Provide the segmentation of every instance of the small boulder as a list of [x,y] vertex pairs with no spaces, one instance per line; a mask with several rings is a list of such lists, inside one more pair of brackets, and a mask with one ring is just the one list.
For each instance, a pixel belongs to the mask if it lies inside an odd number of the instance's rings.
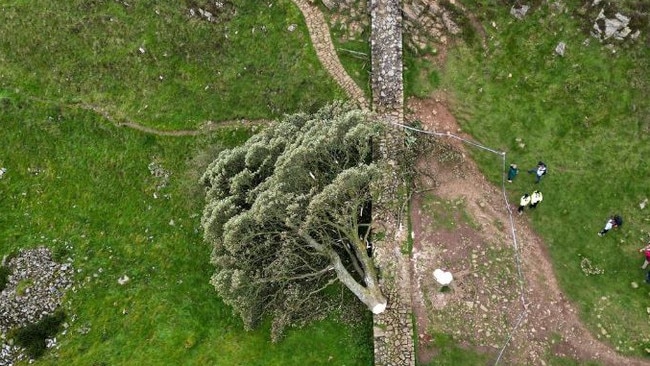
[[565,53],[566,48],[566,44],[563,42],[559,42],[555,49],[555,53],[558,55],[563,57]]
[[444,286],[448,286],[453,280],[453,276],[451,272],[444,271],[441,269],[435,269],[433,273],[434,278],[440,285]]
[[526,5],[516,5],[511,7],[510,14],[516,18],[520,20],[522,20],[525,16],[527,12],[530,8],[530,6]]
[[123,285],[124,285],[130,281],[130,278],[126,275],[121,276],[123,277],[118,278],[118,284]]

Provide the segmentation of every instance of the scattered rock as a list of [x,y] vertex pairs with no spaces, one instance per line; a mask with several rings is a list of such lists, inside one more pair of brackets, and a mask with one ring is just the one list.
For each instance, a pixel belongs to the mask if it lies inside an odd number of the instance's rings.
[[[5,288],[0,294],[0,365],[9,365],[28,360],[22,348],[15,346],[13,340],[8,337],[7,333],[10,329],[36,323],[47,315],[52,315],[60,305],[65,291],[72,286],[73,269],[70,262],[62,264],[53,261],[50,249],[43,247],[32,249],[20,250],[17,256],[8,261],[7,266],[11,272]],[[28,291],[18,293],[20,287],[25,284],[29,282]],[[47,342],[48,347],[56,346],[56,339],[52,339]]]
[[530,8],[530,6],[526,5],[515,5],[511,7],[510,14],[516,18],[520,20],[524,20],[523,19]]
[[565,53],[566,45],[564,42],[559,42],[555,49],[555,53],[558,55],[563,57]]
[[130,279],[126,274],[119,278],[118,279],[118,284],[123,285],[124,285],[130,281]]
[[297,28],[297,24],[290,24],[287,28],[288,31],[291,32],[295,31]]
[[436,269],[435,271],[434,269],[433,275],[435,279],[440,285],[444,286],[448,286],[453,280],[453,276],[451,272],[444,271],[440,269]]
[[329,10],[331,10],[338,6],[337,1],[333,0],[321,0],[324,6]]
[[171,172],[163,168],[159,163],[155,162],[148,163],[148,168],[152,176],[156,177],[158,179],[158,183],[153,194],[154,199],[158,198],[158,193],[168,185],[170,178],[172,174]]
[[199,8],[198,10],[199,14],[207,20],[211,22],[214,21],[214,18],[212,13],[206,10]]
[[592,35],[602,41],[610,39],[623,40],[633,32],[628,26],[630,22],[630,18],[620,13],[616,13],[613,18],[607,18],[604,13],[604,9],[601,9],[593,25]]

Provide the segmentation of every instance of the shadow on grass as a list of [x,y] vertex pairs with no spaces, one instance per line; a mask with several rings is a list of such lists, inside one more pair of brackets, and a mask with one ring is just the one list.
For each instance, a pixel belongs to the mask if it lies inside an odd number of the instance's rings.
[[25,348],[28,356],[33,359],[37,359],[43,355],[47,349],[46,340],[47,339],[52,337],[58,333],[62,324],[66,317],[64,311],[59,309],[52,314],[46,316],[36,323],[25,326],[16,330],[13,336],[17,344]]

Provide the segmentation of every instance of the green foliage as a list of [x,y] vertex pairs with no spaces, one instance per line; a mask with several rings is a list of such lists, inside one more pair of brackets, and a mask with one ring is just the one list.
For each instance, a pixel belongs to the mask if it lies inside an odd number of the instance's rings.
[[361,251],[365,257],[365,244],[359,237],[359,209],[372,200],[369,187],[382,171],[376,164],[370,163],[372,151],[371,140],[382,132],[381,124],[372,121],[368,115],[345,104],[334,103],[313,114],[295,114],[255,135],[243,145],[222,152],[206,171],[201,181],[207,187],[206,204],[202,220],[206,240],[214,245],[212,261],[216,268],[211,282],[225,302],[240,316],[248,329],[255,328],[266,315],[273,318],[273,339],[277,339],[287,325],[303,323],[312,318],[322,316],[328,308],[326,299],[314,299],[310,297],[330,285],[338,274],[333,270],[332,253],[342,256],[346,265],[354,267]]
[[[423,151],[427,151],[431,148],[430,139],[424,137],[419,133],[411,129],[404,129],[404,145],[402,149],[397,151],[396,155],[399,162],[400,175],[405,183],[404,186],[409,189],[413,186],[415,178],[418,173],[416,167],[417,160]],[[410,127],[420,130],[422,127],[421,120],[410,121]]]
[[[562,289],[580,308],[582,318],[595,335],[617,347],[624,353],[644,356],[650,330],[647,311],[648,291],[643,282],[645,273],[638,268],[643,260],[637,251],[647,237],[649,216],[639,205],[647,196],[647,178],[650,174],[648,134],[650,102],[649,63],[650,51],[640,40],[604,46],[583,31],[583,19],[572,16],[577,5],[571,1],[567,12],[559,12],[552,6],[543,4],[527,15],[524,21],[516,21],[508,15],[507,7],[494,7],[491,19],[498,27],[486,26],[488,49],[460,47],[452,51],[442,85],[455,92],[454,108],[463,128],[485,145],[508,152],[508,160],[519,165],[523,172],[508,186],[511,202],[516,202],[521,194],[540,187],[544,194],[544,202],[529,215],[535,229],[542,235],[552,257]],[[501,185],[502,163],[492,155],[474,151],[473,155],[490,181]],[[596,235],[609,215],[619,213],[625,218],[625,225],[601,238]],[[549,165],[549,174],[536,186],[532,175],[524,173],[541,159]],[[592,267],[605,270],[602,274],[588,276],[580,266],[586,257]],[[566,56],[560,57],[553,52],[560,40],[567,44]],[[482,12],[488,10],[477,5],[472,10]],[[641,285],[637,288],[631,286],[632,281]]]
[[46,339],[54,337],[59,331],[62,324],[66,317],[65,312],[59,308],[51,315],[47,315],[37,322],[18,329],[13,334],[9,334],[15,339],[16,344],[26,349],[28,356],[33,359],[36,359],[42,356],[46,350]]

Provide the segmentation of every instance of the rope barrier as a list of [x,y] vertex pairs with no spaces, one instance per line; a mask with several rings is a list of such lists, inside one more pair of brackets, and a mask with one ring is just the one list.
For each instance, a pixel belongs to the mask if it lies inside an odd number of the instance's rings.
[[495,154],[501,156],[502,160],[502,177],[501,188],[506,209],[508,214],[510,225],[515,264],[517,269],[518,279],[520,291],[520,299],[523,310],[519,315],[515,324],[507,335],[506,340],[499,353],[494,365],[498,365],[505,350],[509,344],[515,332],[519,327],[527,313],[527,308],[525,296],[525,282],[522,270],[521,260],[515,227],[514,223],[513,214],[507,195],[504,174],[506,166],[506,152],[502,152],[488,147],[481,144],[447,132],[445,133],[424,130],[394,122],[389,121],[390,124],[412,131],[429,135],[453,138],[472,146]]

